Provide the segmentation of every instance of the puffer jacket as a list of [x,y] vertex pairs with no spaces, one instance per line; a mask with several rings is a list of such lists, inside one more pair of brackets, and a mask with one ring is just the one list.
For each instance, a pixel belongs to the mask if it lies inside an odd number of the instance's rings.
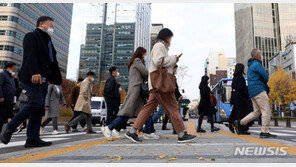
[[269,89],[267,85],[268,79],[269,79],[268,74],[265,70],[260,61],[252,59],[249,59],[248,62],[248,70],[247,74],[248,84],[248,90],[250,98],[254,97],[259,94],[263,91],[269,92]]

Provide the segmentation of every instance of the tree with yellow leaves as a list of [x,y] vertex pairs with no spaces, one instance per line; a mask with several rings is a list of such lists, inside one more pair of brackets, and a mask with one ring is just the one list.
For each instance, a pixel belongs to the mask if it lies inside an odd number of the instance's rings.
[[293,82],[291,75],[287,73],[285,73],[284,69],[280,68],[278,68],[275,72],[270,78],[268,84],[270,88],[270,92],[269,97],[270,95],[270,102],[273,104],[277,103],[275,104],[285,105],[285,106],[289,105],[291,101],[295,100],[296,96],[296,84],[294,80]]

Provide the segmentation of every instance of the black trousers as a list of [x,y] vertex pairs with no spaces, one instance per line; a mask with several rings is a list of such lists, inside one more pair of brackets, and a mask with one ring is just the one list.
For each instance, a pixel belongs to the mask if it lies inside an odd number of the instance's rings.
[[42,116],[44,115],[45,111],[45,99],[47,92],[47,83],[39,84],[34,84],[30,82],[24,82],[20,83],[22,84],[27,92],[29,98],[29,102],[17,113],[7,125],[7,128],[11,131],[15,131],[15,130],[24,120],[29,119],[29,122],[27,128],[27,141],[32,141],[39,140],[39,134]]
[[119,111],[120,101],[121,100],[114,98],[116,99],[105,98],[107,105],[107,119],[106,124],[107,126],[112,123],[113,120],[117,118],[117,115]]
[[[74,114],[73,116],[68,123],[70,122],[78,116],[80,115],[80,112],[79,111],[75,111],[74,108],[74,106],[71,106],[72,110]],[[82,128],[84,128],[86,124],[86,120],[84,119],[79,122]],[[73,129],[77,129],[78,123],[73,126],[72,127]]]
[[[201,129],[202,122],[204,117],[204,115],[200,115],[199,119],[198,120],[198,125],[197,129]],[[212,116],[208,116],[209,121],[211,125],[211,129],[214,129],[214,125],[213,114]]]
[[13,118],[13,103],[5,101],[4,102],[0,102],[0,131],[1,133],[3,124],[7,123],[8,122],[8,118]]

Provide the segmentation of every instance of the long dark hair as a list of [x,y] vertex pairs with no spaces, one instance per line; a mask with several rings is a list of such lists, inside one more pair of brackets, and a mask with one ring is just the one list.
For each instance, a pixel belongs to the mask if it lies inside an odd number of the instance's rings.
[[143,55],[148,51],[146,49],[142,47],[138,47],[132,56],[128,64],[128,68],[129,70],[131,66],[136,58],[140,58],[143,62]]
[[237,63],[235,66],[235,70],[233,76],[240,75],[246,74],[244,72],[244,65],[240,63]]
[[201,81],[199,85],[199,88],[201,88],[209,85],[208,84],[209,77],[205,75],[206,76],[202,76]]

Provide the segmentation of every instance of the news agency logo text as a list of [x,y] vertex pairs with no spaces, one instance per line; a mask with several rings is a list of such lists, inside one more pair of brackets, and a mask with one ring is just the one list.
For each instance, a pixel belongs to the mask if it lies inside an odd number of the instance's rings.
[[283,156],[287,155],[287,151],[288,147],[236,147],[235,149],[234,156],[241,156],[239,155],[248,156]]

